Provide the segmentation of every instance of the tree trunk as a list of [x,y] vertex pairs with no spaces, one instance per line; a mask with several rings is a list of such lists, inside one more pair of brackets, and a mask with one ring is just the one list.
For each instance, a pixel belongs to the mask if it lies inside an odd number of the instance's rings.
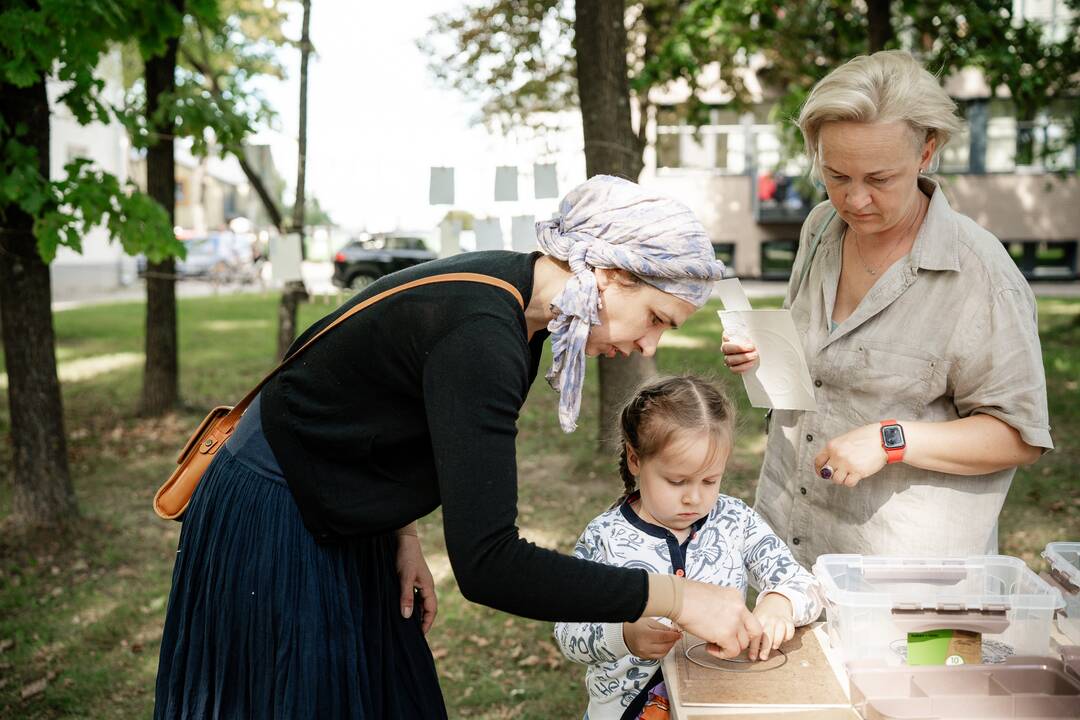
[[[625,2],[621,0],[579,0],[576,4],[574,46],[576,58],[576,72],[583,126],[587,176],[610,174],[636,181],[644,165],[631,122],[627,60],[627,34],[624,23]],[[655,360],[636,354],[626,358],[599,358],[600,398],[600,444],[605,449],[612,449],[618,442],[616,419],[619,411],[633,389],[656,372]]]
[[636,181],[643,168],[641,154],[635,151],[637,139],[632,128],[627,63],[627,34],[624,24],[624,2],[620,0],[580,0],[576,5],[574,48],[576,57],[576,72],[584,134],[587,177],[599,174],[612,174]]
[[[174,409],[179,399],[179,369],[178,356],[175,259],[169,258],[161,262],[147,263],[146,294],[145,367],[139,413],[145,416],[160,416]],[[158,127],[150,126],[158,136],[147,152],[147,192],[168,212],[171,228],[175,220],[175,168],[173,130],[172,123],[164,122]],[[148,122],[158,109],[162,95],[174,93],[178,38],[170,38],[162,55],[148,59],[145,65]],[[174,0],[174,4],[182,10],[183,0]]]
[[279,306],[278,319],[278,331],[277,354],[278,360],[283,359],[298,334],[297,321],[299,304],[310,298],[302,281],[289,281],[285,285]]
[[[8,383],[8,394],[13,452],[13,485],[12,518],[20,525],[59,525],[79,514],[69,472],[61,395],[56,364],[49,267],[41,260],[32,231],[33,218],[17,206],[0,207],[0,323]],[[45,82],[43,77],[30,87],[20,88],[0,83],[0,115],[8,129],[24,124],[28,131],[20,140],[38,152],[38,171],[44,179],[49,177],[50,118]]]
[[869,38],[868,42],[870,54],[884,49],[887,43],[893,39],[894,35],[891,20],[891,0],[867,0]]
[[[309,32],[310,20],[310,0],[304,0],[301,42],[300,96],[298,148],[298,160],[296,194],[293,210],[292,230],[299,234],[301,258],[305,257],[304,249],[306,150],[308,63],[311,49]],[[302,280],[285,283],[279,309],[278,357],[282,359],[297,335],[297,317],[299,304],[309,296]]]

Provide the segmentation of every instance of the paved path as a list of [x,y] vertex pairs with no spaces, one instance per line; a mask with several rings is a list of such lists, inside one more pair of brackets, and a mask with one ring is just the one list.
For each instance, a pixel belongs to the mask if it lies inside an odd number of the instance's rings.
[[[54,312],[83,306],[121,302],[141,302],[145,300],[145,287],[139,282],[131,286],[102,294],[54,301],[52,305]],[[333,268],[331,263],[305,262],[301,271],[310,293],[317,296],[335,296],[342,292],[331,283]],[[181,298],[209,296],[219,294],[262,292],[263,288],[258,285],[240,285],[214,286],[207,282],[191,280],[177,282],[177,296]],[[1068,282],[1039,282],[1030,283],[1036,295],[1042,297],[1080,297],[1080,281]],[[751,279],[742,281],[743,288],[751,299],[758,298],[782,297],[787,287],[786,281],[764,281]]]
[[[110,291],[56,300],[52,303],[52,311],[61,311],[85,306],[126,302],[145,302],[145,287],[141,280],[129,286]],[[267,280],[263,285],[256,283],[246,285],[240,284],[216,285],[206,281],[196,280],[178,280],[177,285],[177,298],[184,298],[245,293],[256,293],[274,289],[280,286]],[[302,266],[302,274],[309,293],[316,296],[335,295],[345,292],[333,286],[331,281],[333,267],[331,263],[304,262]]]

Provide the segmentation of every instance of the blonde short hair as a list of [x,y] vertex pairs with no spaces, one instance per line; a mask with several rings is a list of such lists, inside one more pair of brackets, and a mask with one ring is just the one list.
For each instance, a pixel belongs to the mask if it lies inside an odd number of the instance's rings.
[[803,105],[798,120],[798,125],[803,135],[814,177],[820,178],[820,133],[824,124],[833,121],[850,121],[870,123],[903,121],[912,129],[914,142],[920,150],[929,138],[936,138],[936,152],[940,152],[952,135],[963,128],[956,112],[956,105],[941,86],[937,78],[925,69],[907,51],[889,50],[856,57],[830,73],[815,85]]

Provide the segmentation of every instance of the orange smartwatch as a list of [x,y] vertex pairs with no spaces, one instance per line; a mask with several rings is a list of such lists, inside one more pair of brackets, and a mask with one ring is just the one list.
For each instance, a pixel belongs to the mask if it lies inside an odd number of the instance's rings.
[[881,443],[887,457],[887,464],[891,464],[903,461],[906,446],[906,441],[902,426],[895,420],[883,420],[880,427]]

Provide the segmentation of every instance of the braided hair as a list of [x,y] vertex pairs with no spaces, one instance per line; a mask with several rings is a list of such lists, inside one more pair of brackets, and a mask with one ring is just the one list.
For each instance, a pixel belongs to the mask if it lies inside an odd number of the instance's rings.
[[715,385],[698,376],[686,375],[659,378],[648,382],[639,388],[621,409],[619,425],[621,436],[618,468],[624,485],[624,493],[612,507],[619,505],[638,489],[637,479],[630,470],[627,449],[632,449],[639,461],[663,451],[676,432],[691,429],[708,429],[715,452],[724,442],[730,443],[734,426],[734,406],[725,393]]

